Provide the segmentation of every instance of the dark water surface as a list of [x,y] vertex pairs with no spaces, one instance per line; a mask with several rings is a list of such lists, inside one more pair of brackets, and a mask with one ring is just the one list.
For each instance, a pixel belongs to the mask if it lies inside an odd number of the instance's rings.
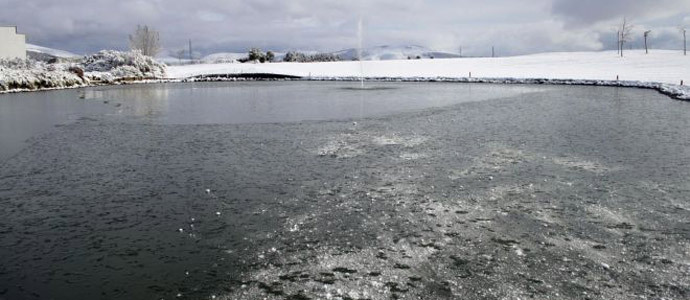
[[31,137],[48,132],[56,125],[68,124],[80,118],[110,115],[143,117],[152,122],[170,124],[228,124],[290,122],[310,120],[327,120],[357,118],[442,106],[463,102],[491,99],[538,90],[534,87],[514,86],[507,88],[497,88],[491,85],[403,84],[373,84],[366,90],[357,90],[354,83],[321,83],[273,82],[269,84],[260,82],[240,83],[201,83],[181,85],[170,84],[130,86],[0,95],[0,160],[13,155],[26,145],[25,141]]
[[451,84],[376,84],[390,89],[363,91],[344,89],[353,83],[270,82],[137,86],[10,95],[0,95],[0,299],[327,299],[518,299],[688,299],[690,289],[690,105],[647,90],[590,87],[522,86]]

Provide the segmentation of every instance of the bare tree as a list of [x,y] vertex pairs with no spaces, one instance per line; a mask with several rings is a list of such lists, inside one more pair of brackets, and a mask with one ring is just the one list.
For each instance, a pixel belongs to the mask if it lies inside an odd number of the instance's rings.
[[623,50],[626,43],[630,41],[632,31],[634,26],[632,25],[626,17],[624,17],[619,27],[619,44],[620,54],[623,58],[624,54]]
[[144,55],[154,57],[160,50],[160,44],[159,33],[145,25],[144,26],[138,25],[136,30],[134,34],[129,36],[130,45],[130,49],[135,50],[139,50]]
[[651,32],[651,30],[648,30],[644,32],[644,42],[646,54],[650,53],[649,52],[648,49],[648,37]]

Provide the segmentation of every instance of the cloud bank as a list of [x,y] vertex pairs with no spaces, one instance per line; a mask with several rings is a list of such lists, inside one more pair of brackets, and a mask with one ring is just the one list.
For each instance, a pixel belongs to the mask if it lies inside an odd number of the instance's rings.
[[[652,46],[658,48],[681,48],[681,37],[677,28],[681,24],[690,25],[690,0],[528,0],[524,1],[504,0],[475,1],[429,0],[396,1],[392,0],[347,1],[335,0],[209,0],[205,1],[159,0],[87,0],[0,0],[0,24],[18,26],[31,43],[83,53],[105,49],[128,49],[127,36],[140,24],[146,24],[160,31],[163,46],[170,51],[184,48],[190,38],[200,53],[244,51],[250,47],[259,47],[281,51],[293,49],[327,51],[357,47],[357,22],[363,18],[365,46],[390,45],[421,45],[436,49],[457,52],[461,46],[465,55],[489,55],[493,45],[500,55],[508,55],[549,51],[597,50],[615,48],[615,26],[624,15],[632,19],[640,33],[645,29],[652,29]],[[630,45],[637,46],[642,43],[636,39]]]

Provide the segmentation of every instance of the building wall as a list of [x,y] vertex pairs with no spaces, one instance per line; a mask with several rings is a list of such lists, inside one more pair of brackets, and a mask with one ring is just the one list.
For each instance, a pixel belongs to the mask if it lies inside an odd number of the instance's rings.
[[26,59],[26,44],[25,35],[17,34],[16,27],[0,27],[0,58],[17,58]]

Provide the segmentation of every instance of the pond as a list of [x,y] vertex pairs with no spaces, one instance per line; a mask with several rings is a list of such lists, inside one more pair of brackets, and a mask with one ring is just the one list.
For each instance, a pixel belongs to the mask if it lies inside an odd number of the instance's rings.
[[690,105],[647,90],[618,88],[432,83],[370,83],[378,89],[351,90],[352,82],[247,82],[143,85],[0,95],[0,299],[265,299],[389,299],[393,298],[476,299],[525,298],[598,299],[648,297],[684,298],[689,296],[690,192]]

